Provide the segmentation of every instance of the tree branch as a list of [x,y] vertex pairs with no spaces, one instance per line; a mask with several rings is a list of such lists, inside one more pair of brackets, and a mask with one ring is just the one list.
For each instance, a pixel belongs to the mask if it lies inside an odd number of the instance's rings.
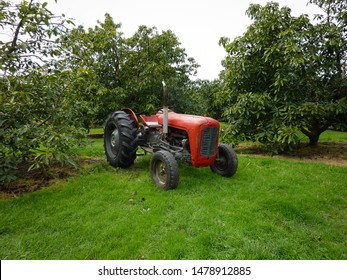
[[23,16],[17,26],[15,32],[10,49],[9,50],[9,54],[10,54],[15,51],[16,45],[17,47],[17,42],[20,30],[23,26],[24,25],[24,21],[28,15],[32,4],[33,0],[30,0],[27,11]]

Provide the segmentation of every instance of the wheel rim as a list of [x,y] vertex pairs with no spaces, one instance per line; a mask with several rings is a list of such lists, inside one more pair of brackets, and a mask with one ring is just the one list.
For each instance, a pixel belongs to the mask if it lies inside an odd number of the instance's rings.
[[226,157],[222,155],[221,155],[217,158],[215,166],[218,170],[222,171],[226,170],[228,166]]
[[155,175],[158,181],[161,185],[165,185],[167,181],[167,169],[165,163],[161,161],[157,161],[155,165]]
[[117,154],[119,149],[119,132],[117,128],[115,128],[111,134],[110,141],[111,149],[114,154]]

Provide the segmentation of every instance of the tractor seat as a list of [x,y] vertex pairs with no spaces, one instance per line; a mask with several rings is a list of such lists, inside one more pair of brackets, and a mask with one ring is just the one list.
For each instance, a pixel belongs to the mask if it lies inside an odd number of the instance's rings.
[[142,121],[142,123],[146,126],[150,128],[160,128],[163,126],[158,123],[158,120],[156,115],[154,115],[148,116],[144,115],[140,115],[140,117]]

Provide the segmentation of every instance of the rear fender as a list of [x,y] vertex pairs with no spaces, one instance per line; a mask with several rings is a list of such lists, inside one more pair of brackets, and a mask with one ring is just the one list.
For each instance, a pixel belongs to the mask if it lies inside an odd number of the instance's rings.
[[131,118],[133,120],[134,120],[136,127],[139,128],[139,124],[138,119],[136,115],[132,109],[128,108],[125,108],[121,110],[128,114]]

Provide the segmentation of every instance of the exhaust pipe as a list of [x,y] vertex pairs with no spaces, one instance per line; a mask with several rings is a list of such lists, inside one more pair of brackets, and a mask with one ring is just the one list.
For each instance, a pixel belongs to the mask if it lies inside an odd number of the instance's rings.
[[168,94],[167,87],[164,80],[163,82],[162,80],[163,88],[163,129],[164,137],[166,138],[168,134]]

